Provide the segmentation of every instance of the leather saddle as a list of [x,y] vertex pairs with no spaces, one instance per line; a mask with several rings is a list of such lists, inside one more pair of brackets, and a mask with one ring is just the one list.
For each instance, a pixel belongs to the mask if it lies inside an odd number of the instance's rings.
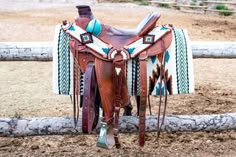
[[[163,60],[164,52],[169,46],[172,40],[172,27],[168,26],[156,26],[156,22],[160,18],[160,14],[156,13],[152,13],[142,20],[138,26],[134,29],[122,29],[103,24],[94,17],[89,6],[77,6],[79,15],[74,24],[63,21],[62,29],[70,35],[70,48],[75,60],[75,68],[74,73],[78,74],[78,69],[83,73],[85,73],[85,94],[83,98],[83,108],[87,109],[82,113],[87,115],[85,119],[85,132],[90,133],[94,126],[91,122],[91,115],[94,110],[95,97],[90,95],[93,93],[99,93],[104,114],[100,134],[98,140],[98,146],[105,148],[110,148],[115,145],[118,149],[120,145],[118,138],[118,125],[120,109],[128,105],[130,101],[126,79],[126,63],[131,59],[136,59],[140,65],[140,72],[139,81],[136,77],[136,85],[140,84],[141,88],[140,95],[140,99],[136,102],[140,104],[139,111],[139,142],[140,146],[144,146],[145,138],[145,119],[147,99],[149,93],[147,91],[147,76],[146,72],[147,68],[146,62],[148,57],[155,56],[160,56]],[[74,95],[78,95],[78,85],[74,84]],[[75,74],[74,83],[79,77]],[[74,98],[74,106],[76,103],[76,98]],[[88,83],[86,86],[86,80]]]

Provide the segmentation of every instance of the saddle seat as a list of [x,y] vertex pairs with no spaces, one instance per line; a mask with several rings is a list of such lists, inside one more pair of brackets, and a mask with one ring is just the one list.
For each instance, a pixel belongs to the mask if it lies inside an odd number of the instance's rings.
[[108,27],[110,28],[106,30],[109,35],[118,36],[135,36],[137,35],[141,37],[142,36],[150,30],[153,29],[156,24],[156,23],[160,17],[160,14],[155,12],[148,15],[140,22],[136,28],[132,29],[130,29],[118,28],[106,25],[107,29]]
[[118,28],[107,25],[103,25],[102,31],[100,36],[98,37],[100,38],[106,42],[108,42],[112,45],[117,48],[123,47],[125,45],[129,44],[134,41],[145,35],[146,33],[154,28],[158,19],[160,18],[160,14],[158,13],[151,13],[143,19],[135,29],[128,29]]

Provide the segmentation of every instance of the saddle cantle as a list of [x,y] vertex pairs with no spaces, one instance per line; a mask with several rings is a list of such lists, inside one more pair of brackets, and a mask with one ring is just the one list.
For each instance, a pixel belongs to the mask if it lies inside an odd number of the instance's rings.
[[[174,72],[166,70],[167,62],[171,59],[167,50],[172,43],[172,48],[174,44],[179,45],[172,42],[173,35],[177,39],[182,32],[174,31],[171,25],[160,26],[156,26],[156,22],[160,18],[160,14],[156,13],[152,13],[143,19],[135,29],[122,29],[103,24],[94,17],[89,6],[77,6],[79,12],[79,16],[74,23],[63,22],[61,27],[62,35],[64,31],[69,37],[69,48],[73,56],[73,91],[74,109],[75,111],[78,100],[75,96],[80,94],[79,90],[83,89],[83,95],[82,99],[83,113],[82,117],[83,125],[83,132],[90,133],[97,123],[98,113],[96,110],[101,102],[104,114],[97,145],[104,148],[110,148],[116,144],[117,149],[120,145],[118,138],[118,124],[120,109],[127,106],[130,102],[130,96],[136,96],[138,105],[139,127],[139,142],[140,146],[144,146],[145,138],[145,120],[147,99],[149,95],[164,95],[175,93],[172,87],[171,80],[178,77],[172,78],[169,74]],[[180,80],[185,80],[185,74],[181,74]],[[177,62],[171,61],[173,64],[186,66]],[[82,82],[79,77],[83,76]],[[182,82],[178,82],[179,87]],[[158,127],[160,126],[158,119]],[[177,68],[182,70],[182,67]],[[84,87],[82,89],[80,85]]]

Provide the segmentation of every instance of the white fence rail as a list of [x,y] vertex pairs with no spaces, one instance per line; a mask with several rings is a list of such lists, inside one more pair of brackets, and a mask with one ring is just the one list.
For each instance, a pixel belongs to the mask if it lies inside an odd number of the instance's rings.
[[[0,60],[3,61],[51,61],[52,59],[52,43],[50,42],[0,42]],[[214,42],[203,41],[199,42],[198,41],[194,41],[193,43],[192,41],[192,47],[193,57],[196,58],[236,58],[236,42],[224,42],[220,41]]]

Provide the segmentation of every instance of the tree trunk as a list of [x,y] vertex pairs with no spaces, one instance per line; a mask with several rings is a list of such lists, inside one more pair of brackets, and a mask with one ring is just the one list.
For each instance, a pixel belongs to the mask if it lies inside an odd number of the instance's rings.
[[[73,118],[53,117],[36,117],[34,118],[0,118],[0,136],[19,136],[42,135],[61,134],[82,133],[81,124],[81,120],[80,118],[76,128],[74,128],[74,123]],[[236,113],[225,113],[227,114],[209,115],[172,115],[166,116],[164,124],[161,129],[162,131],[171,132],[186,132],[207,131],[211,131],[232,130],[236,129]],[[119,125],[119,131],[124,133],[137,132],[138,130],[138,117],[134,116],[125,116],[120,118]],[[157,131],[157,117],[153,116],[147,116],[146,121],[146,131],[149,132]],[[97,132],[99,129],[99,125],[96,130]]]

